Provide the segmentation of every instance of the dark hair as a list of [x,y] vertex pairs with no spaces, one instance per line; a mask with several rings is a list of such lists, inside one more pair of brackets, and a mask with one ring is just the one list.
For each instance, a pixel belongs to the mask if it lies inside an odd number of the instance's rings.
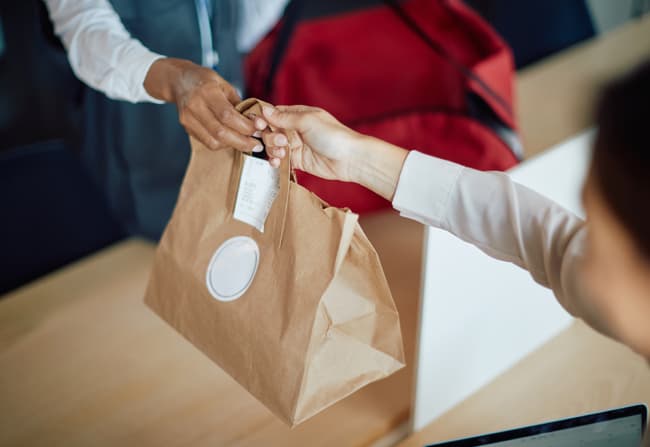
[[596,121],[599,128],[594,149],[593,161],[594,179],[606,202],[629,233],[643,255],[650,261],[650,61],[647,61],[631,73],[607,86],[602,93],[597,109]]

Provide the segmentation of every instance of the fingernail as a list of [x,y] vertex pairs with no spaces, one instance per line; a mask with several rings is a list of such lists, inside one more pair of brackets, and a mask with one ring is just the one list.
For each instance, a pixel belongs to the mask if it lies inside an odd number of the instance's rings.
[[271,167],[278,168],[280,164],[280,159],[276,158],[274,158],[270,160]]
[[282,158],[284,157],[286,153],[284,149],[277,149],[279,150],[275,150],[274,152],[277,157]]
[[251,150],[254,152],[262,152],[263,150],[264,149],[262,145],[257,145]]
[[267,106],[263,106],[262,109],[264,115],[268,117],[272,116],[273,112],[274,114],[274,109],[271,107]]
[[255,127],[260,130],[264,130],[267,126],[267,123],[263,120],[259,118],[255,120]]
[[259,130],[255,132],[254,131],[253,137],[260,138],[262,136],[262,132]]
[[279,146],[286,146],[288,143],[288,141],[285,135],[279,134],[280,135],[276,135],[274,139],[274,143]]

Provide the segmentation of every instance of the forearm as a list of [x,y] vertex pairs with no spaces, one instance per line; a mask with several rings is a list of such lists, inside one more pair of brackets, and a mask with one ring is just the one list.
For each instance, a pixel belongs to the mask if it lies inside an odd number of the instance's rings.
[[493,257],[514,263],[528,270],[537,282],[553,289],[559,297],[578,292],[574,287],[577,275],[577,260],[582,256],[583,244],[581,231],[584,227],[584,222],[549,199],[511,180],[507,174],[498,172],[482,172],[463,167],[457,164],[418,153],[411,153],[404,165],[393,202],[395,207],[403,214],[448,231],[481,249]]
[[[513,263],[529,271],[536,282],[552,289],[558,300],[571,314],[584,319],[602,332],[609,333],[605,315],[593,305],[580,284],[580,267],[583,255],[585,230],[584,221],[548,199],[529,189],[512,181],[505,173],[475,171],[450,162],[414,152],[401,164],[392,204],[402,215],[445,230],[472,244],[494,258]],[[369,178],[389,178],[384,182],[374,181],[387,184],[394,182],[396,162],[389,162],[387,156],[377,151],[383,162],[369,160]]]
[[353,153],[353,159],[350,171],[351,181],[360,184],[388,200],[392,201],[399,179],[403,164],[408,154],[406,150],[376,138],[365,136],[359,136],[359,140]]

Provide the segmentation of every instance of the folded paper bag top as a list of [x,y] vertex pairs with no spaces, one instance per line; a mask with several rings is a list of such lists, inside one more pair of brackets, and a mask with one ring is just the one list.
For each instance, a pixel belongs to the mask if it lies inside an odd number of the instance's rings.
[[[230,375],[277,416],[291,426],[298,424],[371,382],[388,376],[405,365],[398,314],[376,252],[357,223],[357,216],[349,211],[330,207],[291,179],[290,157],[286,157],[278,170],[279,186],[262,231],[250,224],[234,218],[235,201],[241,200],[242,168],[251,160],[249,156],[233,149],[210,151],[193,139],[191,159],[173,215],[158,246],[145,298],[147,305]],[[261,114],[261,101],[250,99],[238,104],[238,110],[246,115]],[[297,136],[289,132],[290,143],[295,143]]]

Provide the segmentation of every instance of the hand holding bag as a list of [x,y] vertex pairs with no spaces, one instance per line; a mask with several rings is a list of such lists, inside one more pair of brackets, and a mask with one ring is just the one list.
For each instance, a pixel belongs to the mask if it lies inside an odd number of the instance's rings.
[[[160,241],[145,298],[146,304],[175,329],[222,368],[277,416],[289,425],[297,424],[368,384],[388,376],[405,365],[398,314],[376,252],[357,223],[357,214],[330,206],[292,180],[290,157],[284,159],[279,169],[279,190],[272,204],[262,232],[253,226],[234,218],[234,207],[242,184],[240,176],[249,156],[233,149],[210,151],[196,141],[192,141],[192,156],[174,213]],[[250,98],[237,107],[243,113],[261,115],[260,102]],[[289,140],[295,142],[297,135],[289,133]]]

